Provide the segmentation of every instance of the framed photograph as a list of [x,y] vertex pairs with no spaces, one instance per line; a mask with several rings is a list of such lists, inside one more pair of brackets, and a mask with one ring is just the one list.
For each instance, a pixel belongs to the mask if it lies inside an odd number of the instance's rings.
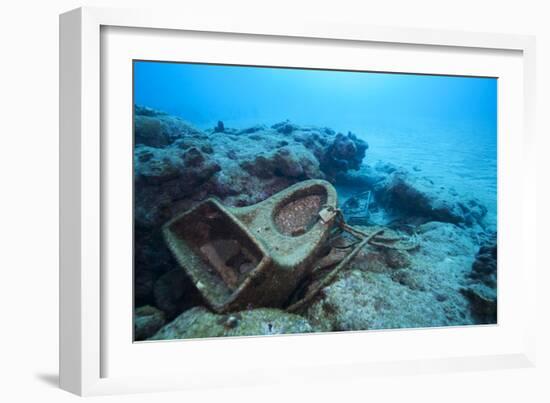
[[60,213],[60,382],[63,389],[86,395],[252,384],[310,378],[327,380],[374,373],[394,374],[534,366],[534,300],[536,266],[529,234],[535,232],[533,162],[534,39],[528,36],[370,27],[305,21],[212,20],[150,11],[83,8],[60,16]]

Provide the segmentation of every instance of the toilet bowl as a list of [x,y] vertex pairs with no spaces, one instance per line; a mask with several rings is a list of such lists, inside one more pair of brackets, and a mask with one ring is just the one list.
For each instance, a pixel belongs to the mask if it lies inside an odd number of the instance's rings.
[[319,213],[337,206],[337,194],[332,185],[324,180],[308,180],[296,184],[259,203],[244,207],[229,207],[212,198],[177,216],[164,225],[163,233],[168,246],[183,269],[187,273],[212,309],[220,313],[256,307],[278,307],[285,303],[298,284],[312,267],[335,222],[335,215],[320,217]]

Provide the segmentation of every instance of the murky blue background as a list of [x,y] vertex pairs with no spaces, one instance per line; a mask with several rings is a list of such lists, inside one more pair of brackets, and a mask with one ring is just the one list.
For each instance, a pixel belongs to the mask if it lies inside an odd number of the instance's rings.
[[253,124],[271,124],[287,119],[299,124],[326,126],[345,133],[350,130],[370,144],[364,163],[374,163],[378,160],[390,162],[416,170],[444,186],[453,187],[464,195],[475,195],[488,207],[488,221],[496,226],[497,168],[497,78],[460,77],[272,68],[148,62],[134,62],[134,102],[180,116],[200,128],[213,127],[218,120],[222,120],[226,127],[242,127]]

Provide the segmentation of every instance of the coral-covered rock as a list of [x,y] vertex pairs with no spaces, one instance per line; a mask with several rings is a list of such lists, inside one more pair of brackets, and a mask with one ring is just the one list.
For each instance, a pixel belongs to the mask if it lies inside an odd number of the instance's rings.
[[388,248],[371,246],[362,249],[357,255],[350,265],[357,269],[374,272],[384,272],[388,273],[397,269],[409,267],[411,263],[409,252],[405,251]]
[[272,129],[274,129],[278,132],[284,134],[289,134],[293,132],[294,131],[299,129],[299,126],[297,125],[292,124],[290,121],[286,120],[287,121],[280,122],[273,125],[272,124]]
[[273,160],[269,156],[263,155],[258,155],[252,160],[246,160],[240,163],[241,168],[251,174],[260,178],[268,178],[274,175],[275,166]]
[[413,271],[404,269],[406,270],[397,270],[391,273],[391,278],[393,281],[405,286],[414,291],[426,291],[425,287],[422,283],[417,277]]
[[[274,166],[274,170],[275,174],[297,178],[303,177],[305,174],[300,157],[288,147],[283,147],[276,151],[273,157]],[[315,164],[314,158],[311,154],[310,159],[304,155],[303,154],[302,158],[309,161],[312,165]]]
[[[321,170],[329,179],[333,179],[337,174],[351,170],[358,170],[365,156],[368,145],[365,141],[360,139],[351,132],[346,135],[340,133],[336,134],[332,129],[309,126],[302,127],[287,121],[271,126],[280,135],[286,135],[286,138],[293,142],[302,144],[306,149],[310,151],[317,160]],[[290,144],[292,149],[296,148],[291,142]]]
[[168,115],[164,112],[148,107],[140,105],[134,105],[134,115],[137,116],[157,117],[161,116],[165,116]]
[[433,260],[433,262],[456,259],[458,257],[467,257],[467,263],[461,271],[465,278],[469,273],[477,248],[475,241],[475,237],[469,229],[465,228],[449,223],[433,221],[421,225],[416,227],[415,231],[418,237],[419,247],[415,252],[414,256],[422,256],[426,259]]
[[193,196],[198,187],[210,179],[217,172],[222,168],[209,154],[205,154],[197,148],[193,147],[183,150],[177,147],[155,148],[138,145],[135,149],[134,168],[135,190],[135,218],[137,223],[147,226],[156,226],[170,217],[164,214],[174,201]]
[[141,180],[152,185],[158,185],[178,177],[183,169],[183,161],[179,158],[173,155],[170,149],[160,149],[148,147],[136,147],[135,152],[135,169],[134,174],[137,181]]
[[322,158],[320,160],[320,165],[323,172],[329,177],[333,177],[340,172],[345,172],[349,170],[358,170],[365,156],[365,153],[368,148],[368,144],[364,141],[358,138],[350,132],[346,136],[340,133],[336,135],[332,143],[325,148]]
[[367,249],[358,255],[346,270],[342,271],[333,283],[324,288],[316,300],[305,310],[304,315],[314,327],[327,330],[355,330],[460,325],[478,323],[477,319],[470,313],[468,297],[462,291],[467,282],[476,247],[468,230],[449,223],[433,222],[418,227],[418,248],[409,253],[405,252],[406,260],[398,260],[396,265],[375,251]]
[[497,281],[497,251],[496,234],[494,234],[493,238],[481,246],[476,256],[476,259],[472,266],[472,270],[470,277],[474,280],[480,281],[490,288],[496,289]]
[[170,139],[165,131],[164,131],[159,119],[155,117],[145,116],[135,116],[134,122],[135,126],[135,140],[136,144],[142,144],[153,147],[162,147],[171,143]]
[[144,107],[136,106],[136,146],[134,152],[136,202],[135,211],[137,224],[153,228],[158,227],[175,214],[189,208],[207,197],[219,197],[225,204],[241,206],[258,202],[301,180],[324,178],[335,173],[357,168],[364,156],[367,144],[350,133],[346,136],[334,133],[330,128],[301,127],[286,120],[269,128],[260,124],[240,130],[227,128],[223,123],[208,131],[200,131],[181,119]]
[[215,173],[221,169],[219,165],[196,147],[192,147],[186,150],[174,149],[170,147],[161,149],[157,149],[149,147],[136,147],[135,154],[135,177],[136,181],[143,181],[151,185],[161,185],[169,181],[178,179],[182,182],[179,185],[180,189],[188,192],[208,179]]
[[486,208],[474,199],[464,200],[460,198],[450,189],[435,185],[432,181],[424,177],[417,177],[401,169],[390,173],[384,181],[378,183],[374,188],[377,203],[398,215],[426,221],[439,221],[467,225],[482,224],[482,220],[487,212]]
[[297,315],[287,313],[278,309],[263,308],[239,312],[223,315],[215,314],[202,307],[195,307],[185,312],[157,332],[150,340],[158,340],[195,338],[231,336],[270,335],[294,333],[312,333],[313,329],[306,319]]
[[470,307],[473,315],[476,319],[477,323],[484,324],[497,324],[497,299],[496,290],[485,286],[481,284],[475,284],[461,290],[463,294],[467,297],[470,302]]
[[467,287],[461,290],[470,302],[470,306],[472,313],[479,323],[492,324],[497,323],[497,252],[496,233],[480,247],[471,268],[469,275],[470,281]]
[[295,179],[305,179],[322,178],[323,174],[320,172],[318,162],[314,156],[300,144],[295,147],[282,147],[270,153],[264,153],[255,156],[253,160],[245,160],[239,165],[247,172],[260,178],[271,178],[275,176],[282,176]]
[[139,106],[135,106],[134,124],[135,144],[138,145],[140,144],[158,148],[167,146],[171,144],[176,140],[185,136],[200,134],[200,131],[181,119],[150,108]]
[[152,306],[147,305],[137,308],[134,313],[134,339],[137,341],[141,341],[153,336],[165,323],[165,317],[163,312]]
[[258,125],[260,124],[256,125],[242,129],[238,131],[238,134],[250,134],[263,131],[266,130],[266,126],[264,125]]
[[[396,282],[389,276],[381,273],[365,272],[353,269],[342,273],[334,283],[323,290],[323,297],[309,308],[305,316],[312,324],[326,330],[336,330],[340,331],[349,330],[385,329],[389,328],[443,326],[451,324],[453,317],[450,321],[445,311],[445,305],[439,303],[432,293],[424,292]],[[459,323],[464,323],[464,318],[460,318]]]

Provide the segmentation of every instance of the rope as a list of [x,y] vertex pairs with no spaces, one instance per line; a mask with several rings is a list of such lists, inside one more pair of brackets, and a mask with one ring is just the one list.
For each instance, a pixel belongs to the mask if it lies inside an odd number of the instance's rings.
[[316,285],[316,287],[309,292],[304,298],[289,306],[287,309],[288,312],[296,312],[315,297],[321,289],[322,289],[332,282],[336,276],[357,254],[371,239],[379,233],[383,232],[383,229],[375,232],[369,237],[364,238],[332,271]]
[[[416,235],[414,235],[414,241],[407,245],[403,246],[398,246],[394,244],[385,244],[382,242],[398,242],[402,238],[381,237],[374,239],[379,235],[383,234],[386,228],[381,228],[369,234],[346,223],[341,210],[333,207],[324,205],[322,209],[326,209],[330,213],[334,213],[336,222],[340,229],[349,233],[359,240],[342,247],[333,247],[337,249],[347,249],[354,246],[354,248],[345,258],[341,260],[329,274],[325,277],[310,291],[302,299],[287,307],[288,312],[296,312],[308,303],[324,288],[333,281],[339,272],[349,264],[362,248],[369,244],[374,246],[406,251],[416,248],[418,244],[416,241]],[[315,272],[317,268],[312,271]]]

